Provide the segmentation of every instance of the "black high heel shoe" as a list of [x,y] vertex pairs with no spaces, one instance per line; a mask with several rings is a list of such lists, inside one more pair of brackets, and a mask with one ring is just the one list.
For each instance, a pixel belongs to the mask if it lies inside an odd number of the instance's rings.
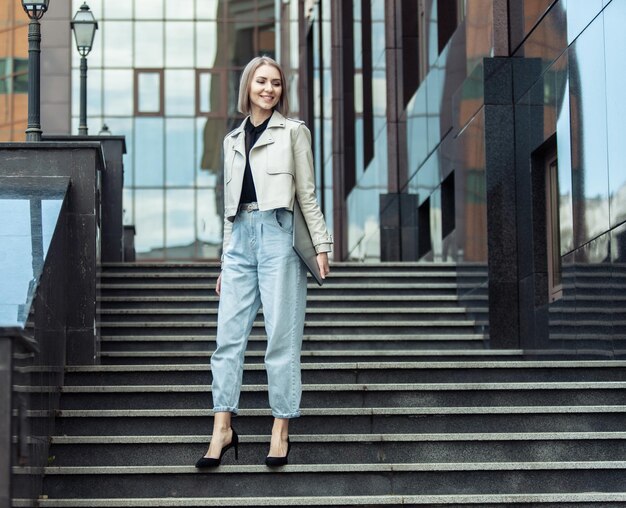
[[271,467],[280,467],[288,464],[288,457],[290,452],[291,446],[290,442],[288,437],[287,441],[288,445],[286,456],[282,457],[277,457],[267,456],[265,460],[266,466]]
[[195,467],[198,468],[206,468],[215,467],[219,466],[224,455],[229,449],[234,447],[235,455],[235,460],[238,460],[238,436],[235,430],[232,428],[232,438],[230,443],[222,448],[219,458],[203,457],[196,462]]

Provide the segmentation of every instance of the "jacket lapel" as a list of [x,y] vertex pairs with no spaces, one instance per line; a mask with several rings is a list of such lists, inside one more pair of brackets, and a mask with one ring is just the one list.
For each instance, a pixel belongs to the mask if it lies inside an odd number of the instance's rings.
[[252,149],[253,150],[259,147],[274,143],[273,129],[276,128],[285,126],[285,119],[283,115],[277,111],[274,111],[266,129],[261,135],[257,141]]
[[233,149],[240,154],[245,157],[245,136],[244,129],[245,123],[250,120],[246,118],[235,130],[230,133],[230,137],[233,139],[232,144]]

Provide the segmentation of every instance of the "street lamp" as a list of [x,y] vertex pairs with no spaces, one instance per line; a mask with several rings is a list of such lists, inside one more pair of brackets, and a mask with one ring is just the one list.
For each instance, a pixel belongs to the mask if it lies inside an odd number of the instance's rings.
[[39,20],[43,17],[48,8],[49,0],[21,0],[22,6],[24,10],[30,19],[28,36],[29,46],[28,79],[28,125],[26,131],[26,141],[40,141],[42,132],[40,122],[40,74],[41,32]]
[[86,114],[87,92],[87,56],[92,48],[96,30],[98,29],[98,24],[88,6],[86,1],[76,13],[71,23],[71,29],[73,30],[78,51],[81,56],[80,73],[80,112],[79,135],[87,135],[88,133]]

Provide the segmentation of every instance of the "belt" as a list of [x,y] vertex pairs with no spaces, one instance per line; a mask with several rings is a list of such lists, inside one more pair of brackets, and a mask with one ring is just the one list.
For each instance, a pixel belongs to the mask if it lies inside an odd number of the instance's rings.
[[248,203],[240,204],[238,210],[241,211],[251,212],[254,211],[259,210],[259,207],[257,202],[250,202],[252,203]]

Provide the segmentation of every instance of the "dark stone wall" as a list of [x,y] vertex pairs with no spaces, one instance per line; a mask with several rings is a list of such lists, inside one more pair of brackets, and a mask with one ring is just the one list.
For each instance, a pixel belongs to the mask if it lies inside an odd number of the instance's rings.
[[100,218],[99,184],[101,172],[105,166],[100,143],[20,143],[0,145],[0,169],[3,177],[44,176],[69,176],[70,186],[67,197],[67,212],[65,216],[67,230],[66,261],[73,268],[67,275],[69,286],[64,296],[67,307],[67,363],[72,364],[93,364],[99,362],[99,329],[96,294],[100,248],[99,238]]

